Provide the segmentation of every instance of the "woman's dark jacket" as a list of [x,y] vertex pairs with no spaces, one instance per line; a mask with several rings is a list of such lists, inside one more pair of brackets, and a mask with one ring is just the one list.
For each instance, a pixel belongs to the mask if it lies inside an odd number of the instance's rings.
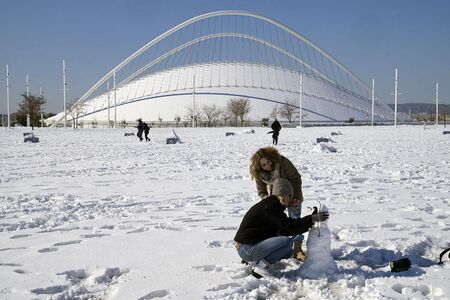
[[313,225],[312,219],[310,215],[299,219],[294,219],[288,218],[284,211],[286,207],[282,205],[276,196],[270,196],[253,205],[245,215],[242,221],[234,239],[236,242],[244,244],[255,244],[272,237],[281,236],[291,236],[307,232]]

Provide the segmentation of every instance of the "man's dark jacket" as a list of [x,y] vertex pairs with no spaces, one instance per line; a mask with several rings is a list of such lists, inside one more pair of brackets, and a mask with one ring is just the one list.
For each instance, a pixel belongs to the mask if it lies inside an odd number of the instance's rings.
[[288,218],[284,211],[286,207],[282,205],[276,196],[270,196],[253,205],[245,215],[238,230],[234,239],[236,242],[244,244],[255,244],[272,237],[281,236],[290,236],[300,234],[308,231],[312,227],[313,223],[311,215],[298,219],[294,219]]

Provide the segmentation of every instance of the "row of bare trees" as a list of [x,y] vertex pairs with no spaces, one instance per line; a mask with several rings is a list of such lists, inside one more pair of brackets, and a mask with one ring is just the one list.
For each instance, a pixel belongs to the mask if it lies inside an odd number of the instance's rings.
[[[203,104],[194,112],[193,106],[188,106],[187,109],[186,119],[192,121],[192,117],[197,125],[211,127],[216,126],[219,122],[223,121],[225,126],[230,125],[239,126],[243,126],[245,120],[251,109],[250,101],[246,98],[230,98],[225,107],[221,107],[215,104]],[[180,121],[180,116],[175,117],[175,121]]]
[[[185,119],[184,123],[192,122],[193,117],[197,127],[198,126],[212,127],[222,123],[226,126],[243,126],[246,119],[252,108],[249,99],[241,97],[241,98],[230,98],[224,107],[219,106],[215,104],[205,104],[198,107],[194,113],[192,106],[187,107],[187,113],[184,117]],[[19,123],[26,123],[26,115],[30,115],[31,126],[38,126],[40,115],[40,109],[46,102],[43,96],[28,95],[26,93],[22,94],[23,100],[19,106],[19,110],[17,116]],[[291,123],[293,120],[297,110],[295,101],[287,99],[284,104],[274,107],[270,117],[274,118],[278,116],[284,117]],[[71,116],[73,128],[78,128],[78,119],[84,112],[85,103],[79,103],[75,100],[68,105],[67,113]],[[181,120],[180,115],[173,118],[177,125]],[[163,119],[159,118],[161,124]]]
[[[188,112],[185,119],[192,121],[193,115],[197,124],[209,127],[216,126],[219,121],[223,121],[225,126],[230,125],[239,126],[243,126],[245,119],[251,110],[250,101],[246,98],[231,98],[227,103],[225,107],[220,107],[215,104],[200,106],[199,110],[194,114],[192,106],[188,106]],[[286,118],[290,124],[298,113],[297,103],[295,100],[287,99],[281,106],[275,105],[270,115],[271,118],[275,118],[279,116]],[[175,121],[180,121],[180,117],[176,116]]]

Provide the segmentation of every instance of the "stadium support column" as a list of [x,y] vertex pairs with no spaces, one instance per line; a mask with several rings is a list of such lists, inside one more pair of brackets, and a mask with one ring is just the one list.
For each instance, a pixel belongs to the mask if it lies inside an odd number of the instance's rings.
[[113,83],[114,99],[114,124],[113,128],[116,128],[116,121],[117,116],[116,105],[116,71],[114,68],[113,75]]
[[302,127],[302,121],[303,99],[303,77],[300,73],[300,80],[299,103],[299,126]]
[[371,126],[374,126],[374,109],[375,93],[375,80],[373,77],[372,82],[372,95],[371,93],[372,99],[372,109],[371,122]]
[[194,72],[193,81],[193,102],[192,119],[192,126],[194,129],[195,125],[196,114],[195,99],[195,74]]
[[6,65],[6,88],[7,106],[7,117],[8,115],[7,124],[7,128],[10,128],[10,93],[9,76],[9,67],[10,66]]
[[63,60],[63,92],[64,110],[64,129],[68,128],[67,127],[67,116],[66,99],[66,88],[67,84],[66,79],[66,69],[65,60]]
[[26,75],[26,93],[28,97],[30,95],[29,90],[29,84],[30,82],[29,77],[30,76]]
[[108,123],[107,128],[110,128],[110,86],[109,81],[108,79],[107,86],[107,92],[108,108]]
[[[40,117],[41,121],[41,127],[43,127],[43,116],[42,103],[40,106],[40,113],[41,119]],[[43,99],[43,90],[41,86],[40,89],[40,95]]]
[[439,94],[438,83],[436,83],[436,125],[438,125],[438,115],[439,111],[438,110]]
[[394,127],[398,126],[397,125],[397,107],[398,89],[398,71],[396,67],[395,72],[394,90]]

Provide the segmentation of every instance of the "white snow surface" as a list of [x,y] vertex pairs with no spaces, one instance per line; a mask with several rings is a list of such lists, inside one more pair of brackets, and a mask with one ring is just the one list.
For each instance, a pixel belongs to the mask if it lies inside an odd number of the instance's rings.
[[[237,128],[175,128],[183,140],[182,144],[164,144],[171,128],[151,128],[149,142],[139,142],[136,136],[123,136],[130,129],[35,129],[40,143],[23,143],[23,134],[27,129],[0,130],[0,299],[300,299],[450,299],[450,260],[446,255],[443,266],[436,264],[441,251],[450,246],[450,136],[442,134],[443,127],[401,126],[397,127],[356,127],[282,128],[277,149],[292,161],[302,175],[304,196],[303,215],[309,214],[308,208],[323,202],[330,210],[331,254],[338,267],[337,273],[318,279],[304,279],[297,274],[301,263],[291,258],[274,265],[276,278],[257,279],[250,275],[250,268],[241,263],[234,247],[233,238],[244,214],[258,199],[254,182],[248,177],[249,158],[258,148],[269,145],[273,141],[266,128],[255,128],[255,134],[224,136]],[[338,130],[344,134],[333,137],[336,153],[316,152],[316,138]],[[408,272],[391,273],[388,262],[408,256],[414,264]]]

